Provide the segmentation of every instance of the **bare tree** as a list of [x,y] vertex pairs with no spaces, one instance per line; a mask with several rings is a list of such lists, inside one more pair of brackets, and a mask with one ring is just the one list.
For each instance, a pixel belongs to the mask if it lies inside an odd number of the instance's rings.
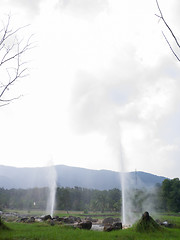
[[0,30],[0,107],[8,104],[14,100],[19,98],[21,96],[12,96],[10,92],[14,85],[17,80],[23,78],[28,75],[28,72],[27,63],[25,60],[25,55],[28,50],[32,48],[32,46],[31,37],[30,37],[26,40],[25,41],[22,37],[20,40],[18,36],[20,33],[26,26],[21,27],[14,29],[10,26],[11,18],[11,16],[8,16],[6,22],[7,23],[2,22],[2,27]]
[[[180,46],[179,42],[176,36],[169,25],[168,24],[165,19],[161,10],[158,0],[156,0],[156,2],[159,12],[159,14],[154,14],[161,20],[162,20],[165,25],[169,31],[174,40],[176,45],[178,48],[179,50]],[[171,44],[167,38],[163,31],[162,32],[162,33],[169,47],[174,55],[179,62],[180,60],[180,59],[177,54],[173,48]]]

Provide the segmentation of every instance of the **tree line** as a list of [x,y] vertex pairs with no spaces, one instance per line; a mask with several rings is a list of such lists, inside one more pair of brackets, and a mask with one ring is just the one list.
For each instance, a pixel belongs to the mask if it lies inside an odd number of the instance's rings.
[[[89,189],[78,187],[71,188],[65,187],[58,187],[56,193],[56,209],[69,211],[70,210],[83,211],[86,213],[89,211],[102,211],[100,212],[109,211],[121,211],[121,191],[115,188],[110,190],[104,190],[102,191],[93,189]],[[159,183],[153,190],[139,189],[131,189],[128,198],[132,200],[133,211],[143,212],[145,206],[146,207],[149,205],[153,206],[154,210],[159,211],[165,211],[180,212],[180,180],[177,178],[171,180],[166,178],[161,185]],[[49,188],[18,189],[8,189],[0,188],[0,210],[9,209],[24,209],[28,210],[37,209],[45,210],[49,194]]]

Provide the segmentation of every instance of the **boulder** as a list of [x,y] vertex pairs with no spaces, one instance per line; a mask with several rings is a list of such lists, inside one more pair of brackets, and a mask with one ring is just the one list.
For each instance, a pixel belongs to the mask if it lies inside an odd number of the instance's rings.
[[44,221],[48,221],[46,220],[50,219],[52,220],[52,217],[49,215],[44,215],[40,217],[42,218],[41,219]]
[[63,222],[68,224],[72,224],[76,222],[81,222],[81,221],[80,217],[70,216],[69,217],[65,217],[60,221],[64,221]]
[[33,217],[28,218],[30,217],[24,217],[19,220],[17,220],[17,222],[28,223],[34,223],[35,222],[35,218]]
[[114,222],[121,222],[121,219],[119,218],[114,218]]
[[64,217],[60,217],[59,216],[58,221],[63,222],[64,221]]
[[102,221],[103,226],[104,225],[111,224],[113,224],[114,220],[114,218],[110,217],[106,218]]
[[40,218],[42,217],[37,216],[35,218],[35,222],[42,222],[44,221]]
[[104,231],[109,232],[115,230],[121,230],[122,228],[122,223],[120,222],[116,222],[110,225],[105,225],[104,227]]
[[24,222],[22,223],[28,222],[26,221],[30,218],[26,217],[24,217],[20,219],[20,222]]
[[60,221],[60,217],[58,216],[54,216],[56,217],[51,218],[56,221]]
[[92,226],[92,222],[87,220],[86,220],[82,222],[80,222],[74,226],[77,227],[75,228],[90,230]]
[[71,224],[75,222],[75,218],[72,216],[68,216],[70,217],[64,217],[63,222],[69,224]]
[[35,218],[33,217],[31,217],[25,222],[30,223],[34,223],[35,222]]

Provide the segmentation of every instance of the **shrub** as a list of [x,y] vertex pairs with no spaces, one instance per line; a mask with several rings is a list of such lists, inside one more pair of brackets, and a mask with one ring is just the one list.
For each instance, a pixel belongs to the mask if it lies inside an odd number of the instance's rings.
[[135,230],[139,232],[153,232],[159,230],[161,230],[162,229],[160,225],[155,221],[154,220],[149,214],[148,212],[145,212],[142,216],[140,220],[139,220],[135,226]]

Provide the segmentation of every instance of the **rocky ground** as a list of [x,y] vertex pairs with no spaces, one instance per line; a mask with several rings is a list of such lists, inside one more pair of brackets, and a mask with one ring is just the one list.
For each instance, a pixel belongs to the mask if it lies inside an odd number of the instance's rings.
[[[103,219],[93,218],[92,216],[86,217],[88,216],[82,218],[73,216],[63,217],[56,216],[52,218],[50,215],[37,216],[23,215],[19,215],[18,213],[14,212],[4,212],[0,211],[0,219],[4,222],[17,222],[26,223],[45,222],[52,226],[56,224],[63,225],[67,225],[71,226],[75,228],[84,229],[90,230],[90,229],[94,230],[105,231],[119,230],[125,228],[122,225],[120,218],[106,217]],[[137,230],[142,231],[146,231],[152,228],[155,229],[159,229],[161,225],[162,226],[167,227],[173,227],[173,225],[172,224],[167,222],[167,221],[162,222],[159,220],[153,221],[155,220],[150,217],[148,212],[145,212],[142,216],[142,218],[138,221],[136,226]]]
[[70,216],[66,217],[62,217],[56,216],[52,218],[50,215],[37,216],[21,215],[15,212],[0,212],[1,219],[6,222],[18,222],[27,223],[42,222],[46,222],[50,224],[52,226],[56,224],[63,224],[72,226],[76,228],[84,229],[91,230],[89,229],[95,230],[99,230],[110,231],[120,229],[122,229],[122,223],[121,223],[119,218],[108,217],[100,220],[100,219],[95,218],[88,216],[90,217],[84,217],[82,220],[80,217]]

